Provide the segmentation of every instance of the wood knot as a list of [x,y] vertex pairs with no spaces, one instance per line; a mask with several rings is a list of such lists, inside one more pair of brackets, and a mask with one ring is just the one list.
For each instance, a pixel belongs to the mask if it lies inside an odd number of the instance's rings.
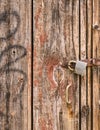
[[58,85],[61,83],[64,78],[64,74],[63,69],[59,66],[58,65],[54,67],[53,74],[53,78],[54,82]]
[[96,24],[94,26],[93,24],[93,29],[96,30],[100,30],[100,26]]

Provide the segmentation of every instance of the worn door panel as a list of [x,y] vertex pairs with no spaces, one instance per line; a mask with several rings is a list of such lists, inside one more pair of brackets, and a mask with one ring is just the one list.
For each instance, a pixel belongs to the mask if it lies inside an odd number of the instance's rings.
[[33,114],[34,120],[33,124],[34,130],[99,130],[99,88],[100,84],[99,79],[99,68],[89,67],[86,69],[86,73],[83,77],[76,74],[69,70],[67,64],[71,60],[77,60],[95,58],[99,58],[100,49],[99,42],[99,32],[97,29],[93,29],[93,24],[99,24],[99,8],[100,4],[99,0],[94,1],[94,0],[50,0],[34,0],[34,7],[33,5],[34,13],[34,65],[33,72],[34,76],[33,101]]

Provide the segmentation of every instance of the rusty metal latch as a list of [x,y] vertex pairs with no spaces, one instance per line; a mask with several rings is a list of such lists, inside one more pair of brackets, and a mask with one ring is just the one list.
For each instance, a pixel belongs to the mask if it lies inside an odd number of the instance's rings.
[[79,75],[84,76],[86,72],[86,67],[100,66],[100,59],[92,58],[88,59],[80,60],[76,60],[78,61],[72,60],[60,66],[65,67],[67,66],[69,69],[70,70],[75,73]]

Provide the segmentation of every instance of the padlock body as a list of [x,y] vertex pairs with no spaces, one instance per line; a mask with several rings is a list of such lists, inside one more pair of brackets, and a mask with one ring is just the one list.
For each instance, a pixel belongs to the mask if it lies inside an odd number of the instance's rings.
[[84,76],[86,73],[86,69],[87,63],[86,62],[78,61],[76,63],[75,69],[75,73],[79,75]]

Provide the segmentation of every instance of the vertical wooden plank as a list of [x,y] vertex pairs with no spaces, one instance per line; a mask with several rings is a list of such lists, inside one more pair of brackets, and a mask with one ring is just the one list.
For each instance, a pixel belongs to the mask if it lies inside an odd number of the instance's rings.
[[31,62],[31,54],[30,50],[31,46],[31,34],[30,36],[31,30],[31,25],[30,27],[31,21],[31,9],[30,11],[31,2],[30,0],[26,1],[20,0],[15,1],[11,0],[8,1],[6,0],[2,1],[0,1],[0,50],[0,130],[29,130],[31,125],[29,124],[31,123],[30,116],[31,115],[29,110],[31,110],[29,105],[31,102],[31,89],[30,82],[31,70],[30,72],[31,66],[30,67]]
[[[90,59],[92,54],[91,55],[91,50],[92,46],[91,43],[91,39],[92,33],[91,35],[92,19],[92,1],[90,0],[86,1],[83,1],[83,6],[81,12],[83,9],[84,14],[83,12],[83,15],[79,16],[81,17],[81,22],[84,22],[82,23],[84,24],[81,23],[82,27],[81,25],[81,29],[82,31],[83,29],[83,33],[81,30],[81,48],[82,48],[81,53],[81,57],[83,54],[83,58],[81,59],[86,59],[84,58]],[[81,103],[82,107],[82,111],[81,115],[82,119],[82,129],[92,129],[91,120],[92,120],[91,111],[92,108],[90,107],[92,106],[91,103],[92,99],[91,90],[91,74],[92,76],[91,70],[89,67],[87,70],[86,77],[84,79],[84,83],[86,84],[81,86],[84,86],[81,89],[82,93],[81,91],[82,95],[81,93],[82,101]],[[81,80],[81,83],[83,84],[83,80]],[[84,47],[85,51],[83,49]],[[85,15],[85,19],[84,17]],[[82,44],[83,42],[83,46]]]
[[[86,46],[87,50],[87,59],[90,59],[92,54],[91,49],[92,51],[92,44],[91,46],[92,41],[90,40],[92,40],[91,35],[92,37],[92,14],[93,16],[92,12],[93,8],[92,10],[92,0],[87,0],[87,32],[86,33],[87,37],[87,41],[86,45],[87,47]],[[87,123],[87,129],[90,130],[91,128],[91,99],[92,101],[91,94],[91,83],[92,85],[91,80],[92,82],[91,77],[92,73],[91,72],[91,68],[88,67],[87,72],[87,76],[86,83],[87,81],[86,85],[87,84],[86,88],[87,86],[87,97],[86,101],[88,108]]]
[[[32,82],[33,84],[33,78],[32,80],[33,76],[32,77],[33,73],[33,65],[32,67],[33,63],[32,64],[33,60],[33,51],[35,50],[31,50],[35,47],[34,46],[33,44],[35,43],[30,43],[34,41],[31,39],[35,39],[33,37],[32,31],[33,33],[33,22],[32,24],[33,20],[32,21],[33,17],[33,9],[32,5],[33,7],[33,2],[32,0],[28,0],[28,2],[27,0],[25,4],[26,12],[26,22],[27,20],[26,25],[26,31],[27,29],[26,34],[26,36],[25,36],[27,40],[26,39],[27,49],[27,60],[28,58],[27,62],[28,60],[27,64],[28,62],[27,68],[28,68],[27,72],[28,70],[27,79],[28,84],[27,95],[28,93],[27,99],[27,103],[28,101],[27,106],[27,112],[28,116],[27,114],[28,118],[26,120],[27,124],[28,122],[27,130],[29,130],[33,129],[33,117],[32,112],[33,114],[32,110],[33,111],[32,109],[33,99],[32,100],[33,95],[31,94],[33,94],[32,90],[33,90],[32,86],[33,86]],[[26,7],[27,5],[27,9]],[[25,128],[23,129],[25,130]]]
[[[67,62],[72,59],[77,59],[79,54],[76,50],[76,47],[79,51],[78,40],[78,29],[79,25],[78,21],[79,15],[78,11],[79,9],[79,5],[78,0],[73,1],[59,0],[50,0],[46,1],[46,0],[42,1],[44,0],[39,1],[38,0],[34,1],[34,21],[35,19],[34,26],[34,92],[33,90],[34,96],[34,102],[33,106],[34,110],[34,130],[62,130],[69,129],[71,130],[78,129],[78,120],[79,112],[77,106],[78,108],[78,94],[79,96],[77,85],[78,87],[78,81],[77,76],[72,73],[67,69],[62,68],[59,64],[61,62]],[[71,104],[67,104],[66,99],[66,87],[71,83],[72,83],[71,87],[69,91],[69,97],[72,102]]]
[[[80,46],[80,59],[86,59],[86,19],[87,21],[86,16],[86,0],[82,0],[81,2],[80,0],[80,35],[79,33],[80,37],[80,44],[79,42]],[[87,112],[86,99],[86,78],[87,78],[85,74],[83,77],[80,77],[80,89],[79,93],[81,93],[80,97],[81,99],[81,105],[80,103],[81,107],[80,105],[81,109],[81,120],[80,124],[81,122],[81,128],[79,129],[84,130],[86,130],[86,118],[87,114],[86,116]]]
[[[73,5],[72,10],[72,15],[73,13],[72,18],[73,16],[72,23],[73,21],[72,27],[73,25],[72,29],[73,27],[72,32],[72,42],[73,46],[75,53],[74,51],[73,58],[74,60],[78,60],[79,58],[79,34],[80,36],[79,31],[79,0],[73,0],[72,3],[72,7]],[[79,82],[79,78],[78,76],[74,74],[74,81],[73,81],[75,84],[75,89],[74,94],[75,98],[73,99],[74,101],[74,115],[75,113],[74,118],[74,130],[79,130],[79,86],[80,88]]]
[[[66,54],[68,54],[66,58],[67,61],[69,61],[73,59],[74,60],[78,59],[79,53],[79,43],[78,45],[79,41],[79,1],[75,0],[70,0],[72,1],[67,1],[66,3],[66,7],[65,24],[65,31],[66,37],[65,41],[66,45]],[[69,89],[70,100],[73,102],[70,104],[66,104],[66,113],[64,114],[67,118],[64,121],[66,125],[65,124],[65,129],[76,130],[76,129],[78,130],[79,128],[79,90],[78,77],[73,73],[68,70],[67,70],[66,74],[67,78],[68,82],[67,80],[66,89],[70,83],[72,84],[70,90]],[[66,122],[67,120],[67,124]]]
[[[100,122],[99,124],[100,120],[100,65],[98,68],[98,79],[99,91],[99,110],[98,117],[98,121],[99,125],[98,123],[98,129],[100,129]],[[97,54],[98,52],[98,58],[100,58],[100,43],[99,45],[100,41],[100,30],[99,33],[99,38],[98,49]],[[100,24],[100,0],[98,4],[99,4],[99,17],[98,15],[99,19],[99,26]]]
[[[99,80],[99,70],[96,66],[96,68],[93,68],[93,130],[99,130],[99,122],[98,118],[99,112],[99,85],[100,87]],[[98,53],[100,52],[99,49],[99,43],[100,45],[99,40],[99,33],[97,28],[95,28],[95,25],[99,25],[100,24],[99,21],[99,12],[100,14],[99,10],[100,4],[99,0],[95,0],[95,1],[93,0],[93,28],[94,26],[93,35],[93,58],[99,58],[100,54]]]

